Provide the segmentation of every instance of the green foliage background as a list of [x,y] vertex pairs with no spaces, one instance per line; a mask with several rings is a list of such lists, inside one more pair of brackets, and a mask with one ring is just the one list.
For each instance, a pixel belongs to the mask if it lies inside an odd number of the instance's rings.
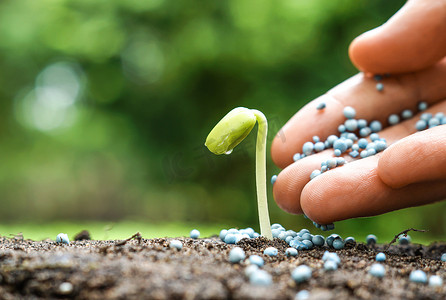
[[[127,219],[143,220],[150,223],[177,221],[226,224],[257,227],[254,173],[254,133],[229,157],[215,157],[203,147],[206,135],[217,121],[234,106],[258,108],[270,119],[270,137],[304,104],[357,72],[347,58],[348,45],[354,37],[385,22],[406,1],[238,0],[221,1],[113,0],[33,0],[0,2],[0,167],[0,222],[45,222],[59,220],[117,221]],[[416,226],[429,229],[428,237],[445,238],[444,202],[422,208],[406,210],[374,218],[339,222],[340,231],[368,230],[388,234]],[[270,207],[273,222],[281,222],[287,226],[308,226],[308,220],[281,212],[271,200]],[[76,94],[61,104],[55,96],[46,97],[48,84],[64,89],[77,85]],[[269,161],[269,176],[280,171]],[[66,74],[73,78],[65,87]],[[60,72],[48,73],[55,65]]]

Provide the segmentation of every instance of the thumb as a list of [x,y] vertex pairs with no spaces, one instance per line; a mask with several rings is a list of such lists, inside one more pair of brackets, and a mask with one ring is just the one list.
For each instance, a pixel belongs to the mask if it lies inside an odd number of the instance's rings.
[[432,181],[446,179],[446,125],[442,125],[424,131],[413,134],[397,142],[384,151],[378,162],[378,175],[384,183],[393,188],[400,188],[414,183]]
[[351,60],[356,67],[362,71],[375,74],[396,73],[402,73],[415,71],[423,69],[434,64],[446,55],[446,0],[427,1],[423,0],[409,0],[397,13],[381,26],[365,33],[356,38],[351,44],[349,49],[349,53]]

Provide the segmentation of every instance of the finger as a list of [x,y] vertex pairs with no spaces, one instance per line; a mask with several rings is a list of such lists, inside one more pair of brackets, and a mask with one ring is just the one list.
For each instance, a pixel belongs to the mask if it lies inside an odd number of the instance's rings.
[[446,179],[446,126],[442,125],[409,136],[397,142],[385,150],[379,161],[378,168],[378,173],[385,184],[395,188],[399,188],[414,183]]
[[[279,207],[290,213],[299,214],[303,212],[301,205],[301,198],[303,190],[309,181],[311,172],[316,169],[320,169],[321,162],[333,157],[333,149],[329,149],[324,151],[307,157],[297,161],[284,169],[279,175],[273,187],[274,198]],[[422,113],[419,113],[412,118],[394,126],[389,127],[380,132],[379,136],[386,139],[388,146],[416,132],[415,124]],[[345,159],[349,162],[347,169],[346,166],[338,168],[341,169],[346,168],[351,178],[358,178],[356,172],[367,167],[365,164],[363,167],[362,163],[366,164],[370,161],[367,159],[353,160],[349,155],[344,155]],[[430,108],[426,112],[434,114],[442,111],[446,111],[446,101],[444,101]],[[335,168],[318,176],[315,180],[321,177],[326,177],[337,176],[335,171]],[[382,153],[375,155],[375,159],[385,154],[387,150]],[[438,130],[446,128],[443,124]],[[349,163],[354,160],[353,166]],[[337,185],[330,188],[336,189]]]
[[303,212],[300,204],[300,197],[303,189],[310,179],[310,175],[313,170],[321,168],[321,162],[333,157],[333,150],[327,150],[314,155],[312,155],[298,161],[286,168],[278,174],[276,181],[273,186],[273,197],[277,204],[282,210],[294,214],[300,214]]
[[[322,175],[309,182],[302,191],[301,204],[304,213],[312,220],[321,224],[327,224],[336,221],[357,217],[372,216],[399,209],[426,204],[441,200],[446,196],[446,181],[438,181],[412,184],[400,189],[393,189],[385,184],[378,175],[377,170],[378,156],[373,156],[354,162],[327,172],[327,176]],[[357,164],[362,165],[359,169]]]
[[420,70],[432,65],[446,55],[446,0],[431,1],[415,0],[413,1],[407,1],[400,11],[399,11],[383,25],[359,36],[351,43],[349,51],[350,57],[352,61],[360,70],[377,74],[410,72]]
[[[384,126],[388,126],[387,119],[390,114],[399,113],[406,108],[416,112],[418,101],[426,101],[430,106],[446,97],[446,90],[443,85],[446,80],[446,58],[438,64],[416,74],[395,76],[383,79],[384,87],[383,92],[378,92],[375,87],[377,81],[366,77],[361,73],[347,80],[315,100],[309,103],[293,116],[283,127],[273,141],[271,150],[272,160],[282,169],[293,162],[292,158],[295,153],[302,151],[302,145],[306,142],[311,140],[313,135],[318,135],[323,141],[331,134],[338,134],[337,127],[345,121],[342,111],[345,106],[353,106],[357,112],[356,119],[379,120]],[[316,107],[318,102],[325,102],[327,107],[323,110],[317,110]]]

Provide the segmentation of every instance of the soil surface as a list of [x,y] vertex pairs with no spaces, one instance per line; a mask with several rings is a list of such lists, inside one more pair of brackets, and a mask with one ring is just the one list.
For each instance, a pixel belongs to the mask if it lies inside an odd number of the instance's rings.
[[[410,282],[409,275],[412,270],[419,269],[430,275],[439,275],[446,282],[446,262],[440,261],[440,255],[446,251],[446,243],[435,243],[429,246],[415,244],[390,246],[387,252],[387,259],[383,264],[387,275],[382,279],[375,278],[368,274],[368,269],[375,261],[375,254],[385,249],[386,245],[370,245],[358,244],[347,249],[329,251],[338,253],[341,263],[337,271],[328,272],[323,269],[322,255],[327,248],[322,247],[307,251],[300,251],[297,257],[288,257],[284,254],[288,244],[281,240],[269,241],[263,238],[241,240],[237,245],[229,245],[222,242],[216,237],[202,239],[178,238],[184,245],[182,250],[168,248],[171,238],[145,239],[138,237],[128,241],[105,241],[83,240],[72,242],[68,245],[58,244],[53,241],[34,241],[17,238],[0,238],[0,299],[74,298],[79,299],[294,299],[299,290],[308,290],[312,299],[446,299],[446,284],[436,287]],[[263,269],[273,276],[273,284],[267,287],[251,285],[243,270],[248,266],[247,259],[238,265],[228,262],[229,251],[236,246],[242,247],[247,255],[258,254],[266,260]],[[300,264],[306,264],[313,269],[312,278],[307,282],[298,284],[291,279],[291,271]],[[271,245],[279,249],[278,257],[263,256],[263,249]]]

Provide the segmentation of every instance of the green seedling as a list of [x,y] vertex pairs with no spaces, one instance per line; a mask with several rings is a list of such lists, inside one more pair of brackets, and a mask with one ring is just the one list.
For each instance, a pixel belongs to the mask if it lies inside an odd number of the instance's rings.
[[230,154],[235,147],[248,135],[258,121],[258,130],[256,150],[256,182],[258,206],[260,229],[262,235],[269,239],[272,239],[272,235],[267,202],[266,177],[266,152],[267,130],[268,129],[267,120],[263,113],[257,110],[238,107],[231,111],[219,121],[209,134],[206,140],[205,144],[208,149],[215,154],[219,155],[224,154]]

